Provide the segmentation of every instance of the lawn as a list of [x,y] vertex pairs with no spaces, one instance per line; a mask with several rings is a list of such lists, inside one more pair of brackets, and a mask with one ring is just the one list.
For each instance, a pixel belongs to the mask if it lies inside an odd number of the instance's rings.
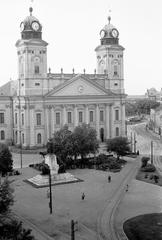
[[[125,233],[129,240],[161,240],[162,238],[162,213],[152,213],[150,214],[146,214],[135,217],[128,220],[124,222],[123,227]],[[162,176],[158,173],[157,169],[155,172],[141,172],[140,169],[136,177],[137,180],[142,181],[159,186],[162,186]],[[159,178],[157,183],[156,184],[154,178],[152,178],[152,176],[157,175]]]
[[[143,172],[139,171],[136,177],[137,180],[143,181],[148,183],[157,185],[158,186],[162,186],[162,176],[158,173],[157,169],[155,172]],[[150,179],[151,177],[151,175],[157,175],[159,177],[158,182],[159,183],[155,183],[154,179]],[[145,177],[146,175],[147,173],[147,178]]]
[[154,213],[150,214],[147,214],[138,216],[130,219],[125,222],[124,223],[123,228],[129,240],[161,240],[162,238],[162,214],[160,213]]

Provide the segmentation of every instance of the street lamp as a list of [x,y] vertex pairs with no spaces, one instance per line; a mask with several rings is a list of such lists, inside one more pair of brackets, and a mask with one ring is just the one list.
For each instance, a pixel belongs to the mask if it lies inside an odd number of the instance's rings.
[[16,131],[20,132],[20,163],[22,169],[22,145],[21,134],[22,130],[20,130],[16,129]]
[[162,115],[158,118],[160,118],[160,140],[162,143]]

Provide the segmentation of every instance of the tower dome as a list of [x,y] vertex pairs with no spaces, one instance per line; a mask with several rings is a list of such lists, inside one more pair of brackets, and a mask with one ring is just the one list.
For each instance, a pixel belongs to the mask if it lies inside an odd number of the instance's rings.
[[29,9],[30,15],[25,18],[21,23],[20,26],[22,39],[39,38],[41,39],[42,30],[42,26],[38,19],[34,16],[32,15],[33,9],[31,6]]
[[114,44],[118,44],[118,39],[119,33],[115,26],[110,23],[111,19],[110,15],[108,18],[108,24],[106,24],[100,32],[101,41],[101,45]]

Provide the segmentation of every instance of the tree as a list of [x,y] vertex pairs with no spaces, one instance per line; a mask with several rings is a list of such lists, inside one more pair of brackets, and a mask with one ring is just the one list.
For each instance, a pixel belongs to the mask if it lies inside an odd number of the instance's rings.
[[2,183],[0,180],[0,239],[3,240],[34,240],[36,239],[32,236],[31,235],[31,230],[29,229],[24,229],[22,226],[22,222],[18,222],[13,216],[11,213],[11,209],[10,208],[14,203],[14,199],[13,194],[14,190],[11,186],[11,182],[7,179],[9,178],[7,176]]
[[130,153],[130,143],[127,138],[128,137],[115,137],[117,138],[109,139],[106,141],[106,149],[108,153],[111,153],[112,152],[117,155],[117,160],[119,160],[120,156],[125,156],[129,151]]
[[71,131],[68,130],[68,125],[64,125],[59,131],[55,132],[53,138],[49,139],[46,146],[47,148],[47,153],[53,153],[58,157],[59,161],[64,162],[66,161],[66,159],[69,155],[71,151],[71,143],[70,139],[71,135]]
[[92,127],[91,128],[90,124],[83,123],[82,125],[78,125],[74,130],[74,133],[73,131],[76,146],[77,152],[78,150],[77,155],[80,155],[83,161],[88,154],[93,153],[93,154],[98,151],[99,145],[97,139],[97,134],[96,130]]
[[8,172],[12,171],[13,163],[12,155],[7,145],[6,144],[2,144],[1,142],[0,147],[0,173],[2,173],[2,177],[3,176]]

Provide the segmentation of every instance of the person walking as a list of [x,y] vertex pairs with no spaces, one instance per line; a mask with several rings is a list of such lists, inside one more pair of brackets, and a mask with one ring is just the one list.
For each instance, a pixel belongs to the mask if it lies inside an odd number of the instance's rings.
[[111,181],[111,176],[109,174],[108,179],[109,184]]
[[126,188],[126,192],[128,192],[129,185],[127,184]]
[[85,197],[85,195],[86,194],[82,193],[82,201],[84,201]]

